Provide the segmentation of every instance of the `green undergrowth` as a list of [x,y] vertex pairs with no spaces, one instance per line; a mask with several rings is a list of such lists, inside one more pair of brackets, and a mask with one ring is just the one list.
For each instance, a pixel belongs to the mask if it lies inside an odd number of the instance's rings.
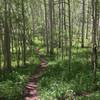
[[71,100],[71,95],[73,95],[77,93],[79,94],[83,92],[87,93],[86,94],[86,96],[77,96],[77,95],[72,98],[76,99],[75,98],[78,100],[100,100],[100,73],[98,70],[97,73],[97,88],[95,92],[93,89],[93,75],[91,69],[91,63],[89,61],[90,58],[87,56],[91,53],[84,49],[79,51],[74,50],[76,51],[73,50],[72,62],[71,63],[71,70],[69,73],[68,61],[66,60],[49,60],[47,68],[43,75],[39,78],[38,88],[39,94],[39,100],[55,100],[62,95],[64,96],[68,96],[69,97],[68,100]]
[[39,62],[39,60],[37,56],[35,55],[33,55],[33,60],[30,65],[28,63],[26,66],[16,67],[13,68],[12,72],[8,72],[8,71],[0,73],[0,100],[23,100],[22,97],[24,86],[25,86],[27,81],[29,77],[34,71],[36,67]]

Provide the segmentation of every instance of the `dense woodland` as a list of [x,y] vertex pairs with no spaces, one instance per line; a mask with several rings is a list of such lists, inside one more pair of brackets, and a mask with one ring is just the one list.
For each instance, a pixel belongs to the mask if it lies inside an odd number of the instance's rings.
[[37,83],[38,99],[26,99],[29,100],[100,100],[100,0],[0,0],[0,100],[27,100],[23,98],[23,94],[24,88],[30,76],[34,73],[37,68],[38,64],[40,64],[41,60],[40,58],[44,58],[46,61],[46,69],[40,73],[38,79]]

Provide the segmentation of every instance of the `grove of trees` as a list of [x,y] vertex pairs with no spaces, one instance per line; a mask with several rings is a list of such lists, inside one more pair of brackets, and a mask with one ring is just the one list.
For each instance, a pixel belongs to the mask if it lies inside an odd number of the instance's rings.
[[[59,58],[61,62],[65,61],[66,63],[65,65],[68,70],[69,74],[74,72],[72,70],[78,67],[75,64],[73,69],[74,56],[76,60],[81,59],[80,57],[77,58],[78,55],[86,50],[88,52],[85,56],[86,62],[90,68],[84,67],[92,74],[93,90],[94,90],[98,87],[97,84],[98,79],[97,78],[97,73],[100,73],[100,62],[99,58],[100,52],[100,20],[100,1],[98,0],[0,0],[0,71],[1,75],[0,77],[5,77],[4,73],[12,73],[12,72],[14,68],[18,68],[22,67],[24,71],[25,65],[27,68],[27,65],[32,63],[34,60],[33,56],[35,48],[42,48],[44,51],[44,55],[50,59],[54,59],[59,60]],[[36,43],[38,44],[38,41],[42,42],[37,46]],[[76,51],[76,57],[74,54]],[[100,84],[100,79],[99,81],[99,86]]]

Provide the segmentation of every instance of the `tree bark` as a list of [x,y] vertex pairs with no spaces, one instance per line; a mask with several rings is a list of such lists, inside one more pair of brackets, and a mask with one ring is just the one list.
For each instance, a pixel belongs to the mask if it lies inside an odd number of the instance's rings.
[[98,9],[97,11],[98,7],[97,9],[98,1],[99,0],[92,0],[92,14],[93,22],[93,26],[92,39],[92,59],[93,73],[93,79],[94,87],[95,89],[96,81],[96,75],[97,61],[97,43],[95,42],[97,42],[96,38],[97,34],[98,20],[97,22]]

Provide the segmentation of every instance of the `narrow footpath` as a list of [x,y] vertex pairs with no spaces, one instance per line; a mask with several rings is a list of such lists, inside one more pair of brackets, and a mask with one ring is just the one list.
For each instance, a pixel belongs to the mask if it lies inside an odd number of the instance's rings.
[[38,96],[37,85],[38,79],[43,71],[44,69],[45,71],[46,65],[46,61],[42,56],[41,58],[38,52],[37,56],[38,55],[40,60],[40,64],[38,65],[37,65],[36,69],[32,75],[30,77],[24,89],[23,96],[24,96],[24,100],[38,100]]

